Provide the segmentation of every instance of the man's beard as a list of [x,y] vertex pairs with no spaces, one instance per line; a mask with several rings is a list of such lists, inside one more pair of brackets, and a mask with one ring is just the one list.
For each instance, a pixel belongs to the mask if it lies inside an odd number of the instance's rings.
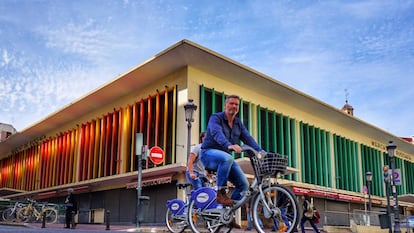
[[237,110],[229,110],[227,111],[229,115],[235,116],[237,114]]

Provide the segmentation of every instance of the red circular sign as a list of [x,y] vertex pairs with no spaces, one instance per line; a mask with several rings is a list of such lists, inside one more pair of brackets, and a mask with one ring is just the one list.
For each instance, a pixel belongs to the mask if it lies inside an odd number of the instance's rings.
[[149,157],[152,162],[157,165],[163,163],[165,157],[164,152],[160,147],[156,146],[155,146],[151,148],[149,152]]

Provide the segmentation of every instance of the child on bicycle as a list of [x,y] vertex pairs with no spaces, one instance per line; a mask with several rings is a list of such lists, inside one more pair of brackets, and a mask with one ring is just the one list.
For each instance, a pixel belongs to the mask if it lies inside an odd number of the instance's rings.
[[205,170],[204,166],[200,160],[199,158],[199,154],[201,149],[201,144],[205,136],[205,132],[201,132],[200,134],[199,141],[200,143],[194,146],[190,154],[187,162],[187,166],[186,177],[188,182],[192,184],[193,188],[195,190],[199,188],[204,187],[205,179],[206,179],[205,174]]

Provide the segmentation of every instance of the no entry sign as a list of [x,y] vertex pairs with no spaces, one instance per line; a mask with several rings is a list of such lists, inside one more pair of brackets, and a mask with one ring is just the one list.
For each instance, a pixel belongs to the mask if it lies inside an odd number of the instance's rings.
[[157,165],[163,163],[165,157],[164,152],[160,147],[156,146],[155,146],[151,148],[149,152],[149,157],[152,162]]

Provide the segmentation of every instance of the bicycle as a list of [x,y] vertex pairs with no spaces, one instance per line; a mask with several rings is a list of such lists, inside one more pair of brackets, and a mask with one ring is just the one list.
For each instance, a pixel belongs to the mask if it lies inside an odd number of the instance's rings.
[[[184,231],[188,226],[188,218],[187,216],[188,212],[189,204],[191,200],[189,188],[192,186],[191,183],[177,183],[176,186],[180,189],[185,189],[185,201],[180,199],[176,199],[168,200],[167,202],[166,221],[166,225],[168,229],[171,233],[180,233]],[[201,178],[207,187],[203,188],[215,189],[211,187],[215,181],[214,175],[209,176]]]
[[187,213],[189,198],[189,193],[188,188],[192,185],[189,183],[177,183],[176,186],[180,189],[185,189],[186,196],[185,201],[184,203],[184,201],[180,199],[176,199],[168,200],[167,203],[166,219],[166,223],[168,230],[172,233],[180,233],[184,231],[187,227],[188,226],[187,217]]
[[260,233],[275,231],[292,233],[296,228],[300,217],[297,199],[295,195],[287,188],[277,183],[277,178],[286,173],[287,161],[287,157],[276,153],[272,153],[268,152],[263,155],[247,145],[243,145],[242,148],[245,154],[250,160],[255,174],[255,178],[247,191],[243,192],[243,197],[232,206],[228,206],[224,208],[218,208],[215,192],[206,192],[200,189],[192,191],[190,205],[188,209],[188,220],[191,230],[196,233],[207,232],[218,232],[223,228],[227,228],[229,233],[232,229],[232,223],[236,211],[250,201],[250,211],[255,229]]
[[24,204],[18,201],[16,201],[13,207],[10,207],[4,210],[2,214],[2,217],[3,221],[9,222],[17,220],[16,219],[16,215],[19,209],[23,207],[24,205]]
[[43,215],[45,215],[45,222],[49,224],[49,223],[53,223],[57,222],[57,218],[58,214],[57,210],[54,208],[48,207],[44,204],[39,204],[34,200],[28,199],[29,203],[28,205],[18,210],[17,215],[17,219],[22,222],[42,221]]

